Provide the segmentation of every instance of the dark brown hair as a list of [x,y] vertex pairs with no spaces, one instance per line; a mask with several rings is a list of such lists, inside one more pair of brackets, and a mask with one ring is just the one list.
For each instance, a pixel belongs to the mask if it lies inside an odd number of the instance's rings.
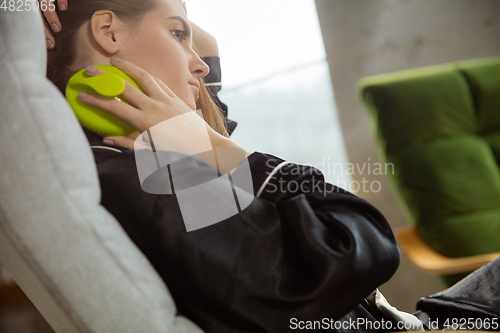
[[[145,15],[156,8],[159,4],[159,0],[72,0],[66,11],[59,11],[56,5],[56,10],[63,28],[60,32],[54,34],[56,47],[48,51],[47,68],[47,76],[59,89],[64,95],[68,81],[75,72],[70,70],[76,59],[79,39],[78,34],[82,26],[91,19],[94,13],[99,10],[108,10],[112,11],[123,21],[128,24],[135,25],[142,23]],[[216,131],[222,135],[227,137],[229,136],[222,117],[222,112],[210,95],[205,86],[203,80],[200,80],[201,85],[200,96],[196,104],[197,108],[202,110],[205,121]],[[184,7],[186,9],[184,2],[180,0]],[[89,50],[82,51],[89,53]]]

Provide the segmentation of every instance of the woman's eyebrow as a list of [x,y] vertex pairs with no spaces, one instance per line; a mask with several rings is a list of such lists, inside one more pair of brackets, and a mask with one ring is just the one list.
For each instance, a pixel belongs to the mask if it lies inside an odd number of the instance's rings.
[[183,17],[179,16],[172,16],[167,19],[173,19],[177,20],[181,22],[183,26],[184,32],[187,36],[191,36],[191,31],[189,25],[185,19]]

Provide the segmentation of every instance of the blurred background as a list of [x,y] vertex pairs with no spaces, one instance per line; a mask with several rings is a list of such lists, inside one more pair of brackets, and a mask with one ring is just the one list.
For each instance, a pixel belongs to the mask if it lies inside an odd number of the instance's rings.
[[[327,181],[354,192],[380,209],[394,228],[409,224],[391,185],[384,175],[377,175],[360,172],[347,172],[347,163],[378,163],[377,147],[366,110],[361,103],[356,87],[358,81],[365,76],[461,60],[500,55],[500,0],[260,0],[245,1],[223,0],[186,0],[190,19],[217,39],[219,47],[222,67],[222,89],[218,97],[229,107],[229,118],[239,123],[231,139],[250,151],[266,152],[297,163],[313,165],[324,172]],[[402,311],[414,312],[418,298],[437,292],[443,288],[436,276],[424,273],[412,266],[403,254],[400,267],[395,276],[380,289],[390,303]],[[7,273],[2,272],[0,283],[0,332],[11,333],[52,332],[33,306],[11,287]],[[355,184],[363,179],[380,184],[376,191],[357,190]]]

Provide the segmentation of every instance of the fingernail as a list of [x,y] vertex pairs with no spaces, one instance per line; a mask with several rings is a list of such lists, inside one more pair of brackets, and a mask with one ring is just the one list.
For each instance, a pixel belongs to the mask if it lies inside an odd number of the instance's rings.
[[59,33],[60,29],[56,23],[52,23],[51,26],[52,30],[57,33],[58,31]]
[[121,59],[115,56],[113,56],[112,55],[111,60],[115,62],[119,62]]
[[83,98],[87,97],[89,95],[87,93],[83,92],[79,92],[78,95],[78,97]]
[[51,40],[46,40],[46,44],[48,49],[52,49],[54,46],[54,45]]
[[65,4],[61,4],[60,6],[60,10],[62,11],[66,10],[66,5]]
[[105,139],[104,138],[103,143],[107,145],[114,146],[114,142],[110,140]]
[[89,66],[86,66],[86,72],[90,73],[94,73],[97,69],[97,68],[91,65],[87,65]]

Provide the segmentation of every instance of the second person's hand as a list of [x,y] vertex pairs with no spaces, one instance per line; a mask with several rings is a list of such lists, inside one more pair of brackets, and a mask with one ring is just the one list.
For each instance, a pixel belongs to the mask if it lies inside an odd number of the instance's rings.
[[51,49],[55,47],[55,40],[53,34],[58,32],[62,29],[62,25],[59,19],[58,15],[56,11],[56,7],[57,5],[60,11],[67,10],[68,6],[68,0],[36,0],[33,5],[38,5],[39,10],[42,15],[44,26],[44,30],[47,48]]

